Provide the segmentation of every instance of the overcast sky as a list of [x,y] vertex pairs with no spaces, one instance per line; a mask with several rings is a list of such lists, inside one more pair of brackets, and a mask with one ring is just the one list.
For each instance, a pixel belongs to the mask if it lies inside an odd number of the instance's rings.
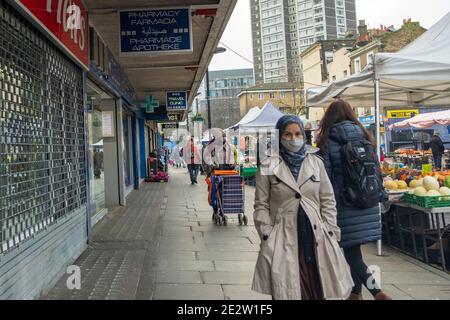
[[[357,16],[358,20],[365,20],[371,29],[378,27],[382,24],[388,26],[393,25],[397,28],[401,27],[403,19],[410,18],[414,21],[419,21],[423,27],[428,29],[448,12],[450,12],[450,0],[356,0]],[[249,0],[238,0],[237,4],[230,20],[222,37],[221,42],[251,61],[253,60],[252,51],[250,13]],[[229,50],[227,52],[215,55],[210,66],[210,70],[216,70],[242,68],[252,68],[252,64]]]

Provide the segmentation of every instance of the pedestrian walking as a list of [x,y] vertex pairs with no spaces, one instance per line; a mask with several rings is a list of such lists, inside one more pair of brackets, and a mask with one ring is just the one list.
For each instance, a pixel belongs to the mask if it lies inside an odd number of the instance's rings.
[[190,176],[191,186],[198,183],[197,179],[200,168],[201,162],[201,156],[199,150],[194,141],[194,136],[191,136],[184,148],[180,150],[182,157],[187,164],[188,170]]
[[373,276],[364,261],[361,250],[361,245],[373,241],[381,240],[381,223],[379,203],[382,198],[383,192],[380,165],[377,156],[377,147],[374,139],[358,120],[356,115],[350,105],[342,100],[337,100],[330,105],[321,121],[321,125],[318,140],[318,146],[323,157],[328,175],[332,183],[337,205],[337,222],[341,230],[340,246],[344,249],[344,254],[350,267],[354,284],[349,300],[362,300],[362,284],[367,287],[376,300],[386,300],[390,299],[385,293],[381,291],[380,284],[373,282]]
[[270,295],[277,300],[319,300],[333,298],[343,299],[349,295],[353,284],[349,267],[339,246],[340,231],[336,223],[336,215],[335,200],[331,184],[326,173],[322,159],[315,154],[317,149],[307,148],[305,144],[305,134],[303,125],[299,118],[291,115],[281,117],[276,126],[280,133],[279,155],[269,156],[262,161],[256,176],[256,188],[254,210],[254,218],[255,226],[261,239],[261,247],[256,265],[252,287],[254,291]]
[[442,157],[444,153],[445,149],[444,145],[440,136],[440,133],[437,131],[435,131],[433,136],[430,140],[430,146],[432,151],[435,168],[436,170],[440,171],[442,168]]

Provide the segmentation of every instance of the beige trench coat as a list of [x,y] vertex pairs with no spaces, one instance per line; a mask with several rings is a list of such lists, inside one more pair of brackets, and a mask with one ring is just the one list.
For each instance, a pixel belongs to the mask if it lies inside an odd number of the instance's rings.
[[[255,226],[261,239],[261,245],[253,280],[252,289],[261,293],[271,295],[277,300],[301,300],[298,249],[297,215],[300,202],[301,203],[312,225],[316,243],[316,258],[324,296],[325,299],[343,299],[349,297],[353,284],[350,269],[339,246],[340,230],[336,222],[336,213],[334,193],[322,160],[311,151],[309,151],[302,165],[297,182],[280,156],[270,157],[262,162],[262,167],[270,167],[269,171],[261,172],[266,169],[259,169],[256,178],[256,187],[254,211]],[[267,240],[263,240],[264,235],[268,236]]]

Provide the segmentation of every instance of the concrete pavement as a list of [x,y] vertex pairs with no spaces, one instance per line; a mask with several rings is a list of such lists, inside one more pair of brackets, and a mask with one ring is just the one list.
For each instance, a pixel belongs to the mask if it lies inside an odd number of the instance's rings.
[[[207,191],[203,176],[199,176],[199,184],[191,187],[187,169],[171,169],[170,183],[145,183],[140,190],[134,192],[127,198],[127,206],[110,213],[94,227],[94,240],[75,264],[81,267],[81,290],[68,290],[66,284],[67,275],[61,278],[53,289],[43,299],[271,299],[271,297],[252,292],[250,288],[259,247],[259,239],[252,220],[254,187],[246,187],[246,213],[249,219],[249,226],[239,226],[236,216],[231,216],[227,227],[212,224],[212,211],[207,202]],[[450,299],[450,275],[388,248],[384,248],[384,256],[377,257],[375,245],[366,245],[364,249],[367,264],[381,266],[383,289],[395,299]],[[363,298],[372,299],[366,290]]]

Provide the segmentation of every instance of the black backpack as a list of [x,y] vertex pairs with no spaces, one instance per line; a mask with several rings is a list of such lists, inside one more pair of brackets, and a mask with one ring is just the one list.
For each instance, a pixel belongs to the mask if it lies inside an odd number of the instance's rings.
[[362,209],[370,208],[376,205],[382,200],[383,190],[381,175],[380,165],[377,154],[376,148],[370,141],[364,140],[351,141],[341,146],[342,163],[344,179],[344,188],[343,192],[344,198],[348,205]]

